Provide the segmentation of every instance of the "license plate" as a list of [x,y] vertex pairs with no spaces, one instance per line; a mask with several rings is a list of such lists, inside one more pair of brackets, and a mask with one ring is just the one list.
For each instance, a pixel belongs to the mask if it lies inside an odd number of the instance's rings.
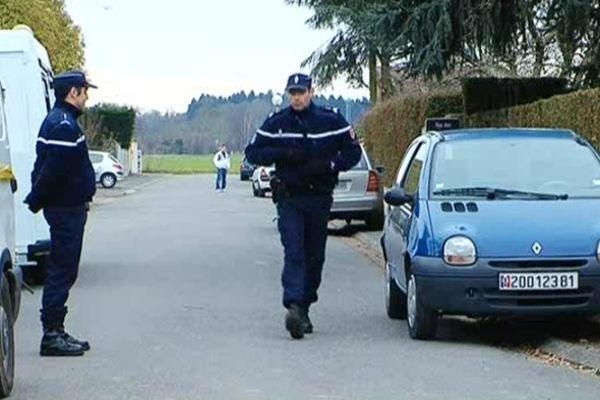
[[339,182],[338,182],[335,188],[335,190],[341,191],[345,191],[349,190],[350,182],[351,181],[341,181]]
[[562,273],[499,273],[499,289],[508,291],[531,290],[569,290],[578,289],[579,285],[577,272],[566,272]]

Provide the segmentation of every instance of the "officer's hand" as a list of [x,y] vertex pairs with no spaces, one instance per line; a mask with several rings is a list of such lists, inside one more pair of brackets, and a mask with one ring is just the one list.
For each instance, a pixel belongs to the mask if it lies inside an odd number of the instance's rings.
[[35,203],[26,203],[28,204],[28,208],[31,212],[35,214],[39,212],[40,211],[42,207]]
[[35,214],[40,211],[42,207],[39,203],[35,198],[35,197],[30,194],[29,194],[24,201],[25,204],[27,204],[28,208],[31,212]]
[[289,165],[300,165],[306,163],[308,156],[307,151],[302,148],[293,148],[285,151],[283,162]]
[[303,169],[307,176],[315,176],[327,174],[333,171],[331,160],[325,159],[312,159]]

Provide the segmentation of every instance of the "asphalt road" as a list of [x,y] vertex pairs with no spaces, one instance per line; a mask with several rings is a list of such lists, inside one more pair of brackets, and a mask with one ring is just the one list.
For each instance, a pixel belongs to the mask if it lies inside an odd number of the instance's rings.
[[522,353],[491,345],[466,323],[450,320],[443,325],[440,339],[428,343],[410,340],[404,321],[390,321],[384,313],[381,271],[340,237],[330,237],[320,301],[311,313],[316,332],[300,342],[291,340],[283,326],[284,311],[281,305],[280,275],[282,252],[274,221],[274,209],[269,199],[252,198],[250,186],[232,176],[228,193],[213,192],[213,176],[167,177],[134,193],[94,207],[90,215],[80,276],[69,302],[70,312],[66,325],[72,334],[91,340],[92,350],[83,357],[72,359],[41,358],[38,354],[40,331],[38,316],[41,289],[33,296],[25,293],[17,329],[17,370],[12,399],[285,399],[596,399],[600,398],[600,379],[528,358]]

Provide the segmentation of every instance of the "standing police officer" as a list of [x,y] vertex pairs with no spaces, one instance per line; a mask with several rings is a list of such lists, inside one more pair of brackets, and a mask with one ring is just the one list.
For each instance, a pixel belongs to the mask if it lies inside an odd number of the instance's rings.
[[313,327],[308,315],[310,305],[318,300],[317,291],[321,283],[322,269],[325,259],[325,248],[327,236],[327,226],[332,200],[332,194],[338,179],[338,172],[350,169],[360,160],[361,154],[360,146],[352,128],[344,118],[334,110],[315,105],[312,101],[313,91],[311,78],[303,73],[289,76],[286,89],[290,98],[290,106],[268,117],[245,150],[246,157],[251,163],[264,166],[276,164],[276,178],[273,185],[273,195],[277,202],[278,226],[284,250],[284,266],[282,276],[283,292],[283,305],[288,309],[285,326],[292,338],[301,339],[305,333],[312,333]]
[[76,280],[78,272],[88,205],[95,193],[95,174],[89,156],[84,134],[77,121],[85,106],[88,88],[95,88],[81,71],[71,71],[56,76],[54,80],[56,104],[42,123],[36,145],[37,157],[32,174],[32,189],[25,201],[32,212],[36,213],[43,208],[44,216],[50,227],[51,243],[50,259],[47,268],[47,276],[42,298],[41,320],[44,332],[39,353],[43,356],[80,356],[90,348],[89,343],[75,339],[64,330],[64,322],[67,312],[66,303],[70,289]]

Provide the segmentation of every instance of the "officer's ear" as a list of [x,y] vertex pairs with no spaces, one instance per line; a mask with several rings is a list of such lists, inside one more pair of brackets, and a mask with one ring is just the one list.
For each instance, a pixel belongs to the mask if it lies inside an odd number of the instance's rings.
[[74,98],[78,97],[81,93],[80,92],[80,88],[75,87],[71,87],[69,90],[67,97],[68,98]]

